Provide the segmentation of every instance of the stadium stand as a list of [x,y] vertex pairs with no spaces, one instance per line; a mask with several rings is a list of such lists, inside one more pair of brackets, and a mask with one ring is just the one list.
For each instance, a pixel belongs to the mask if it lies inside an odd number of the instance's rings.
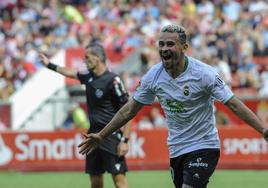
[[111,0],[105,1],[95,0],[91,1],[75,0],[47,1],[49,0],[29,1],[13,0],[15,1],[1,1],[0,8],[0,99],[5,101],[9,99],[11,95],[18,91],[40,68],[37,52],[42,51],[51,57],[57,53],[59,49],[65,49],[83,47],[90,41],[99,41],[103,43],[110,58],[111,67],[120,67],[112,65],[122,63],[123,58],[138,51],[137,55],[141,70],[131,69],[131,65],[119,70],[122,74],[133,75],[126,80],[129,88],[135,88],[136,81],[130,80],[142,75],[149,67],[159,61],[158,53],[155,39],[159,29],[164,25],[172,22],[183,25],[189,29],[191,47],[188,54],[202,59],[213,66],[222,73],[227,75],[228,82],[239,96],[246,97],[267,96],[267,76],[268,69],[267,65],[268,51],[268,5],[266,1],[258,0],[251,1],[243,0],[227,0],[221,1],[215,0],[211,1],[205,0],[182,0],[178,1],[172,0]]

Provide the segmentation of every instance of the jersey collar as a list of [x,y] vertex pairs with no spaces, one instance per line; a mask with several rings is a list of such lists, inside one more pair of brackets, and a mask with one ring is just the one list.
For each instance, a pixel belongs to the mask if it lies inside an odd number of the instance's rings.
[[183,72],[185,72],[186,71],[188,67],[189,61],[187,56],[185,56],[184,60],[185,64],[184,62],[184,67]]

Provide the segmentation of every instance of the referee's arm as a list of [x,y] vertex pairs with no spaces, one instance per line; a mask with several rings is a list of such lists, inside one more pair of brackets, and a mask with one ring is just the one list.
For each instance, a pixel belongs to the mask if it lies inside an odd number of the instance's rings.
[[39,56],[42,64],[49,69],[50,69],[67,77],[75,79],[78,79],[77,74],[77,70],[70,68],[65,67],[61,67],[50,62],[46,55],[41,53],[40,52]]

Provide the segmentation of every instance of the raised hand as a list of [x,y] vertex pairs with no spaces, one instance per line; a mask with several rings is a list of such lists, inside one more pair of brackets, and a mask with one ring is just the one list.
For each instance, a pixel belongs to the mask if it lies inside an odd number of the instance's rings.
[[46,55],[42,54],[44,53],[39,53],[39,57],[42,64],[47,67],[47,66],[49,63],[50,62]]
[[95,149],[96,149],[103,139],[102,138],[102,137],[97,134],[95,134],[91,133],[93,134],[88,134],[85,138],[83,142],[78,145],[79,149],[80,147],[79,153],[83,155],[85,155],[89,154]]

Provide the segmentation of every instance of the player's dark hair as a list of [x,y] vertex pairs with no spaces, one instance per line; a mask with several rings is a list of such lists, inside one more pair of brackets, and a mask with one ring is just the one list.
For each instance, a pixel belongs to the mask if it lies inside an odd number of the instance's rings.
[[188,37],[186,33],[187,32],[185,28],[184,27],[179,25],[175,25],[171,24],[172,25],[167,25],[162,28],[161,31],[162,32],[177,33],[178,35],[178,37],[181,43],[184,44],[188,41],[187,40]]
[[85,47],[86,49],[90,48],[92,53],[93,54],[99,57],[104,64],[106,63],[106,55],[104,47],[100,44],[96,42],[92,43],[90,43]]

